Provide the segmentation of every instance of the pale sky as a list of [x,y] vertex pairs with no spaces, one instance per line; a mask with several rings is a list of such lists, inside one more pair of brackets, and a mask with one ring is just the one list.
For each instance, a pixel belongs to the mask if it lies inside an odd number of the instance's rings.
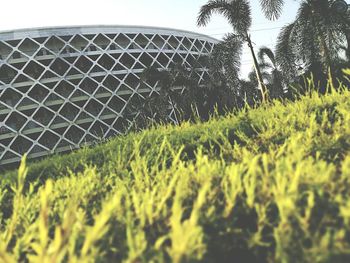
[[[226,21],[218,15],[214,15],[208,26],[199,28],[196,25],[196,19],[201,6],[207,2],[207,0],[98,0],[2,0],[1,7],[1,16],[0,31],[24,28],[53,26],[76,25],[143,25],[174,28],[203,33],[219,39],[226,33],[232,30]],[[281,27],[292,20],[295,16],[299,3],[293,0],[286,0],[285,9],[280,19],[274,22],[265,19],[261,12],[259,5],[259,0],[251,0],[253,11],[252,37],[256,49],[263,45],[274,48],[275,40]],[[247,74],[251,69],[252,64],[249,52],[245,48],[242,59],[242,77],[246,77]]]

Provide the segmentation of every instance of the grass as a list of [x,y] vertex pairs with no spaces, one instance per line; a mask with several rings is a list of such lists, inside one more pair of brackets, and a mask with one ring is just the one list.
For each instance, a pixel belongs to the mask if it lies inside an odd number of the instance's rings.
[[311,93],[295,102],[275,102],[257,109],[247,109],[225,117],[215,118],[206,123],[184,124],[178,127],[162,126],[116,138],[93,148],[86,148],[67,155],[57,156],[26,165],[24,156],[20,169],[3,174],[0,189],[0,262],[204,262],[350,262],[350,91],[341,91],[323,96]]

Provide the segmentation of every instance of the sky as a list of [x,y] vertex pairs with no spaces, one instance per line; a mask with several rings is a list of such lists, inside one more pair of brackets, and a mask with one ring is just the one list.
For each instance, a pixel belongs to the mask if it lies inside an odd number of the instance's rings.
[[[23,28],[76,25],[140,25],[164,27],[187,30],[202,33],[220,39],[227,33],[232,31],[226,20],[219,15],[214,15],[209,24],[205,27],[196,27],[196,19],[201,6],[207,2],[207,0],[97,0],[3,0],[1,4],[2,12],[0,26],[0,31]],[[282,15],[278,21],[268,21],[263,15],[260,9],[259,0],[251,0],[252,6],[253,22],[251,30],[252,39],[256,49],[262,46],[273,48],[280,29],[289,22],[293,20],[296,14],[299,3],[293,0],[286,0],[286,4]],[[243,52],[242,61],[241,75],[244,79],[248,74],[252,67],[252,60],[249,51],[246,47]]]

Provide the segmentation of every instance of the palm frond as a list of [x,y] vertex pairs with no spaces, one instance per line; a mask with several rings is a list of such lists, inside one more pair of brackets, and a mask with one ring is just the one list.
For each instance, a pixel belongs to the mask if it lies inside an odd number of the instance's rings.
[[200,26],[206,26],[209,22],[212,16],[215,12],[218,12],[218,10],[224,8],[228,8],[229,6],[230,5],[226,2],[228,1],[220,0],[209,0],[207,4],[203,5],[200,10],[199,14],[197,18],[197,25]]
[[212,73],[217,76],[222,76],[229,81],[230,84],[232,85],[238,81],[239,73],[240,69],[243,44],[241,37],[234,34],[229,34],[224,37],[223,41],[216,45],[211,55],[211,59],[210,64]]
[[270,48],[264,46],[260,48],[258,53],[258,57],[261,62],[265,64],[265,56],[267,56],[275,68],[276,66],[275,56],[273,52]]
[[281,68],[284,73],[290,78],[294,77],[296,73],[296,69],[295,68],[296,62],[295,55],[293,51],[293,47],[296,43],[292,41],[294,26],[295,28],[295,23],[292,23],[282,28],[277,40],[276,51],[276,59],[277,63]]
[[203,5],[200,10],[197,20],[197,26],[206,26],[209,22],[213,14],[215,13],[223,15],[228,21],[229,23],[236,32],[242,34],[249,30],[252,21],[251,14],[251,10],[249,2],[246,0],[210,0],[207,4]]
[[263,71],[269,70],[273,70],[274,68],[274,66],[269,63],[265,62],[262,62],[258,64],[259,68]]
[[264,13],[267,18],[271,20],[275,20],[278,19],[282,12],[283,6],[285,1],[283,0],[260,0],[260,4]]

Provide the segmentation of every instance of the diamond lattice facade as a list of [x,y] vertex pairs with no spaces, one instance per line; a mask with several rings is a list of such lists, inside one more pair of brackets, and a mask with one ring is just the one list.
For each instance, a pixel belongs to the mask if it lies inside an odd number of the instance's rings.
[[[134,116],[128,106],[136,99],[149,97],[159,92],[160,88],[156,83],[141,84],[140,76],[145,68],[155,65],[162,70],[177,62],[189,67],[197,65],[198,81],[202,81],[207,73],[205,69],[198,66],[198,58],[211,52],[217,40],[200,34],[170,29],[143,27],[97,26],[90,27],[53,28],[22,30],[0,33],[0,165],[18,162],[24,153],[28,153],[28,158],[36,158],[52,153],[67,151],[78,148],[83,144],[124,133],[131,127]],[[170,112],[170,118],[174,112]]]

